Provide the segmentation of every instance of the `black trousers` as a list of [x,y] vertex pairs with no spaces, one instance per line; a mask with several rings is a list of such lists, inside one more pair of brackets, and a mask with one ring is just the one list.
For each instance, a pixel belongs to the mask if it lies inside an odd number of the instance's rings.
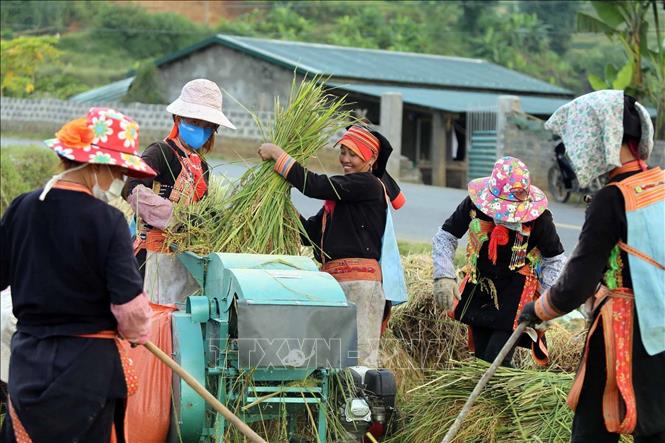
[[[471,327],[476,357],[490,363],[494,360],[510,337],[511,332],[474,326]],[[503,361],[502,366],[512,367],[511,362],[514,351],[514,347],[507,355]]]
[[[576,410],[573,423],[571,443],[618,443],[621,434],[607,432],[604,422],[602,408],[602,401],[606,378],[606,368],[602,327],[600,325],[592,336],[589,343],[589,351],[584,382]],[[643,436],[634,436],[634,443],[665,443],[665,431],[655,435]]]
[[[111,438],[111,432],[114,422],[121,422],[116,424],[117,435],[119,436],[118,442],[124,442],[124,434],[122,431],[122,418],[124,415],[124,400],[117,400],[113,399],[108,401],[92,421],[89,428],[85,432],[78,441],[81,443],[90,443],[109,442]],[[0,441],[8,443],[16,443],[12,422],[8,413],[4,419],[2,427],[0,431]],[[34,439],[33,439],[33,443],[43,443]],[[120,416],[120,420],[114,419]]]

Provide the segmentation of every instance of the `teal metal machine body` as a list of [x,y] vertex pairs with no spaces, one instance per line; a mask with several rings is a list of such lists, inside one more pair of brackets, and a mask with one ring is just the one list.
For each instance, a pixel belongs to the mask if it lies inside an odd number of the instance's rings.
[[[185,310],[174,312],[172,319],[173,351],[175,360],[246,423],[277,418],[285,414],[289,419],[289,428],[295,431],[296,421],[290,418],[306,412],[305,407],[309,407],[312,419],[316,418],[318,442],[326,442],[327,399],[329,379],[336,370],[356,364],[348,352],[356,346],[355,306],[348,304],[340,286],[329,274],[318,271],[316,264],[307,257],[214,253],[203,257],[184,252],[179,259],[201,287],[201,292],[187,297]],[[173,404],[170,435],[170,442],[222,442],[228,429],[226,420],[207,406],[201,398],[177,377],[173,377]],[[297,382],[309,378],[307,386],[299,386]]]

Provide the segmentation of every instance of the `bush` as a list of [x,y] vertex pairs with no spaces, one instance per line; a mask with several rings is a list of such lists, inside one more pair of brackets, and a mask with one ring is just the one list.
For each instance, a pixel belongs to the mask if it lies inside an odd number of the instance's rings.
[[156,13],[152,14],[137,5],[102,3],[99,11],[93,21],[93,38],[102,40],[116,47],[126,49],[134,59],[144,59],[163,56],[178,49],[192,44],[206,37],[208,33],[206,29],[177,14],[167,13]]
[[135,102],[149,104],[162,104],[167,102],[162,93],[163,90],[157,69],[153,62],[149,61],[140,65],[135,77],[127,93],[121,100],[126,103],[133,103]]
[[16,197],[22,194],[42,187],[57,170],[59,162],[56,155],[45,147],[31,146],[14,146],[0,149],[0,162],[2,166],[0,170],[0,212],[3,212]]

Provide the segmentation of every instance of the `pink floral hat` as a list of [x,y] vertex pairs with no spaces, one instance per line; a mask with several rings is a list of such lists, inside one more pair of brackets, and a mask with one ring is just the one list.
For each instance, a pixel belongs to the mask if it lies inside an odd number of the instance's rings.
[[496,161],[491,176],[472,180],[468,185],[469,196],[478,209],[495,220],[507,223],[523,223],[531,221],[539,217],[547,207],[548,201],[544,192],[530,183],[530,174],[525,164],[517,158],[506,156]]
[[82,163],[104,164],[126,168],[129,176],[140,178],[154,177],[157,173],[142,160],[138,153],[138,147],[139,125],[131,118],[111,108],[94,107],[90,109],[86,117],[69,122],[57,133],[55,139],[46,140],[45,144],[60,156],[70,160]]

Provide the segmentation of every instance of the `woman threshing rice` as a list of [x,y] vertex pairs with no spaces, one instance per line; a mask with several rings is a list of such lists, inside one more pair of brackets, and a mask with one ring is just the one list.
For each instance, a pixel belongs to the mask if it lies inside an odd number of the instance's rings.
[[113,196],[118,196],[123,186],[123,176],[150,177],[155,172],[138,157],[138,125],[123,114],[108,108],[92,108],[86,117],[67,123],[47,145],[59,155],[64,171],[54,176],[44,188],[17,197],[4,214],[0,226],[2,249],[0,264],[0,290],[10,285],[14,313],[18,319],[17,330],[13,337],[9,370],[9,413],[3,424],[2,441],[63,442],[67,441],[92,442],[110,441],[113,423],[119,440],[124,442],[123,423],[126,398],[138,388],[121,337],[135,343],[144,343],[149,333],[151,311],[133,255],[127,223],[121,211],[105,203]]
[[269,143],[261,145],[258,152],[263,160],[276,160],[275,171],[308,197],[325,200],[323,208],[310,219],[300,218],[308,236],[302,239],[315,247],[315,257],[323,264],[322,268],[338,280],[348,299],[357,306],[358,363],[370,367],[379,367],[379,342],[383,323],[389,315],[391,304],[402,303],[406,298],[406,290],[388,204],[389,199],[396,210],[404,204],[405,199],[398,186],[385,170],[392,148],[388,140],[379,133],[360,126],[351,126],[341,139],[339,160],[345,175],[328,176],[312,173],[294,160],[278,146]]
[[179,97],[165,109],[173,115],[173,126],[171,132],[164,140],[151,144],[142,155],[142,159],[156,171],[157,176],[143,179],[129,179],[122,193],[140,218],[137,237],[134,246],[139,266],[145,277],[145,287],[155,303],[168,304],[180,302],[198,287],[189,274],[164,243],[164,230],[169,226],[174,204],[183,200],[193,203],[203,198],[207,192],[209,177],[209,168],[202,156],[213,148],[215,141],[215,134],[219,126],[236,129],[222,111],[222,93],[214,82],[204,79],[197,79],[189,82],[183,87]]
[[[468,195],[433,237],[434,294],[438,304],[444,309],[453,309],[454,318],[469,325],[469,343],[477,358],[492,362],[517,326],[517,319],[524,305],[537,297],[542,288],[548,288],[556,279],[566,259],[551,214],[547,209],[548,202],[544,193],[530,182],[530,175],[525,163],[513,157],[503,157],[495,163],[491,176],[474,180],[468,184]],[[458,288],[453,260],[458,241],[468,230],[469,238],[466,253],[466,262],[462,270],[463,278]],[[523,337],[520,344],[531,348],[534,360],[543,366],[548,360],[547,351],[542,333],[538,333],[538,340],[529,342],[528,336]],[[510,366],[512,351],[503,362]]]
[[532,322],[553,319],[574,309],[593,296],[593,321],[589,331],[583,359],[568,400],[569,405],[576,411],[572,431],[572,442],[617,442],[621,434],[634,434],[636,443],[665,442],[665,173],[659,168],[648,168],[645,162],[653,149],[653,129],[648,112],[635,99],[615,90],[603,90],[582,96],[560,108],[546,123],[546,127],[562,137],[581,186],[588,184],[592,179],[609,172],[609,184],[595,195],[588,209],[578,244],[558,281],[535,303],[525,306],[522,319]]

